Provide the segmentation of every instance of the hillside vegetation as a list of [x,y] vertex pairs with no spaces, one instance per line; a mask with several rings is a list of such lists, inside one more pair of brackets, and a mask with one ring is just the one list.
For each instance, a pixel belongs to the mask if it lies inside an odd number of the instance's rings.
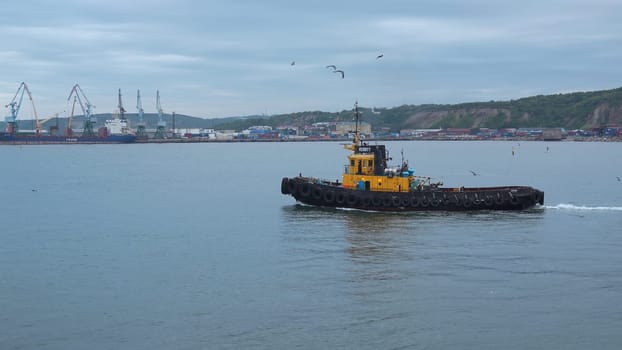
[[[612,90],[536,96],[508,101],[497,101],[468,103],[452,105],[407,105],[391,108],[373,110],[364,107],[360,108],[363,120],[371,123],[373,129],[386,128],[395,132],[405,129],[442,128],[485,128],[560,127],[568,129],[586,129],[608,125],[622,125],[622,87]],[[283,125],[302,126],[317,122],[334,121],[352,121],[353,115],[351,110],[336,113],[313,111],[271,116],[267,118],[260,118],[223,120],[214,127],[239,130],[252,125],[269,125],[274,127]]]

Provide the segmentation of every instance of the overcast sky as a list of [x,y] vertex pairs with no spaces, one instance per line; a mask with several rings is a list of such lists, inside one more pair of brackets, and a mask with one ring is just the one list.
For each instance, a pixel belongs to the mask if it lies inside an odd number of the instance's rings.
[[[160,89],[162,107],[166,113],[174,112],[206,118],[319,110],[333,112],[351,108],[357,99],[362,106],[391,107],[405,104],[452,103],[514,99],[539,94],[608,89],[622,86],[622,0],[495,1],[491,0],[349,0],[343,1],[247,0],[205,1],[79,0],[31,1],[3,1],[0,5],[0,99],[3,106],[10,102],[22,80],[29,85],[40,117],[46,117],[67,109],[67,97],[73,84],[79,83],[98,113],[113,112],[117,105],[117,89],[122,89],[125,110],[136,113],[136,90],[140,88],[145,112],[155,112],[155,90]],[[31,119],[32,111],[24,101],[19,119]],[[325,66],[332,64],[345,72],[345,79]]]

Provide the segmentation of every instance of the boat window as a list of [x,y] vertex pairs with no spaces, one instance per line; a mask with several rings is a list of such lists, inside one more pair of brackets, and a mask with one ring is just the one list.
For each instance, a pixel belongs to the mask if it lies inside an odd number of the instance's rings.
[[373,166],[373,160],[369,160],[368,162],[368,166],[371,167]]
[[350,165],[353,166],[355,165],[355,160],[353,159],[351,159],[351,161]]

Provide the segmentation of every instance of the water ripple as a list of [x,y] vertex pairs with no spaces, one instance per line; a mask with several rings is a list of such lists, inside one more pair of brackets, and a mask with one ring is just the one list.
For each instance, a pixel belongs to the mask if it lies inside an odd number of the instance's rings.
[[545,206],[546,209],[566,210],[585,211],[622,211],[622,206],[591,206],[577,205],[564,203],[553,206]]

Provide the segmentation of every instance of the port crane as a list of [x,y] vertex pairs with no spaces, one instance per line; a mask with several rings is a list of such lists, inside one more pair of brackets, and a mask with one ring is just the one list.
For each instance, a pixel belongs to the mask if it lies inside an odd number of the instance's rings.
[[[94,124],[96,124],[97,120],[92,114],[94,107],[90,102],[79,85],[80,84],[75,84],[72,89],[68,97],[67,101],[70,101],[71,97],[74,96],[74,107],[77,100],[81,108],[85,120],[84,123],[83,136],[94,136],[95,134],[93,127]],[[72,109],[72,118],[73,116],[73,107]],[[71,127],[71,124],[68,125]]]
[[137,138],[143,139],[147,138],[146,129],[146,123],[145,123],[143,118],[144,112],[141,99],[140,90],[137,90],[137,103],[138,117],[137,130],[136,134]]
[[73,137],[73,127],[72,129],[73,120],[75,109],[75,107],[77,103],[77,97],[78,96],[74,95],[73,102],[71,107],[71,111],[69,115],[67,127],[65,128],[64,135],[66,137]]
[[154,136],[154,138],[159,139],[165,139],[166,137],[166,123],[163,118],[163,112],[160,101],[160,97],[159,90],[157,90],[156,103],[156,107],[158,114],[158,120],[156,132]]
[[121,91],[121,89],[119,89],[118,92],[118,104],[119,116],[121,120],[125,120],[125,114],[126,110],[123,107]]
[[[10,108],[10,115],[5,117],[5,121],[7,124],[7,132],[11,134],[16,134],[18,131],[17,117],[21,108],[22,101],[25,93],[27,93],[32,106],[33,112],[35,119],[35,126],[40,128],[40,124],[38,120],[38,117],[32,95],[26,83],[22,82],[19,87],[15,95],[12,100],[9,104],[5,105],[5,107]],[[37,136],[39,136],[40,131],[37,127],[36,132]]]

